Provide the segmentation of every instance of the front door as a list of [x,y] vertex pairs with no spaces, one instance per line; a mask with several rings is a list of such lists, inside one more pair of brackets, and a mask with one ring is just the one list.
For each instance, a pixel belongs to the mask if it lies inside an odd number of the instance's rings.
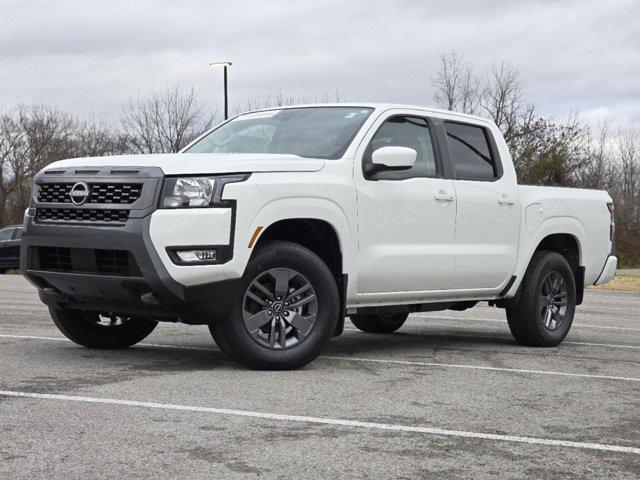
[[[425,117],[409,115],[389,115],[383,119],[379,119],[373,129],[374,133],[363,146],[361,157],[365,167],[359,172],[359,164],[356,160],[355,182],[357,189],[359,267],[356,285],[359,294],[402,292],[406,293],[448,289],[452,287],[455,258],[454,236],[455,231],[456,199],[452,179],[444,178],[438,150],[435,146],[433,126]],[[416,163],[412,168],[400,171],[384,170],[370,174],[366,173],[366,165],[370,164],[372,151],[385,146],[401,146],[411,148],[417,151]]]

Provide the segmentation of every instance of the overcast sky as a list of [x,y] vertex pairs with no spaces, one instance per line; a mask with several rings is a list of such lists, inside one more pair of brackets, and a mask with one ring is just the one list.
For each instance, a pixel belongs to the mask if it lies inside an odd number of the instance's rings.
[[0,0],[0,110],[21,103],[41,102],[80,114],[116,120],[126,99],[176,83],[197,88],[206,102],[221,109],[222,73],[207,66],[211,60],[231,60],[230,93],[232,106],[277,91],[313,100],[340,91],[343,96],[361,100],[433,105],[432,79],[440,53],[456,49],[481,72],[496,62],[507,61],[520,70],[526,94],[539,105],[541,112],[560,119],[575,111],[592,123],[609,116],[618,126],[640,126],[640,0],[516,1],[423,1],[419,0],[257,1],[174,0],[170,1]]

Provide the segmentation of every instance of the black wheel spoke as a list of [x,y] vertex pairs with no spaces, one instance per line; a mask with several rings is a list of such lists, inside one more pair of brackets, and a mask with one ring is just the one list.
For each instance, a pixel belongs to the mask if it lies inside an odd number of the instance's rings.
[[296,313],[294,313],[288,322],[305,337],[309,332],[315,320],[315,315],[313,315],[306,317]]
[[279,341],[281,348],[285,348],[286,346],[287,335],[286,332],[287,328],[286,323],[285,321],[281,319],[280,322],[280,326]]
[[269,345],[272,349],[275,345],[276,335],[276,320],[274,317],[271,321],[270,330],[268,339]]
[[261,291],[266,298],[270,300],[274,300],[273,295],[264,285],[257,281],[252,282],[252,286]]
[[281,300],[286,296],[289,286],[290,275],[291,273],[289,269],[279,268],[281,269],[276,269],[274,274],[275,280],[275,292],[276,298],[280,297]]
[[303,306],[310,302],[315,301],[315,295],[310,295],[302,299],[292,303],[290,303],[289,308],[295,308]]
[[257,295],[250,291],[248,291],[246,295],[261,306],[266,307],[268,306],[268,303],[263,299],[257,296]]
[[251,316],[245,320],[245,324],[249,332],[253,332],[259,329],[268,323],[271,318],[267,310],[263,310]]
[[294,291],[288,295],[287,296],[288,299],[293,299],[301,295],[309,289],[311,288],[311,285],[307,283],[307,284],[300,288]]

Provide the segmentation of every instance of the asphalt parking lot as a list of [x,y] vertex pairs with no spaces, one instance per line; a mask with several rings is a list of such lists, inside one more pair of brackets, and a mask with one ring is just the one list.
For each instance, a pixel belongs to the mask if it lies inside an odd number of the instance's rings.
[[144,343],[125,351],[91,351],[67,342],[55,328],[33,289],[20,276],[0,276],[0,478],[300,478],[639,478],[640,459],[640,294],[589,292],[565,344],[556,349],[533,349],[514,345],[502,311],[483,306],[464,312],[451,311],[414,315],[396,335],[363,334],[348,324],[344,335],[333,340],[326,352],[305,369],[289,372],[254,372],[237,367],[218,351],[206,328],[162,323]]

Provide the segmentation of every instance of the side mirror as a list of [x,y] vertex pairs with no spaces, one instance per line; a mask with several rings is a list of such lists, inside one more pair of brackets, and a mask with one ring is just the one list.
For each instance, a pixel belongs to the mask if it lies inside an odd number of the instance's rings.
[[374,167],[378,166],[380,170],[384,169],[397,170],[405,170],[414,166],[417,156],[416,150],[407,147],[397,146],[386,146],[375,150],[372,155],[372,163]]

